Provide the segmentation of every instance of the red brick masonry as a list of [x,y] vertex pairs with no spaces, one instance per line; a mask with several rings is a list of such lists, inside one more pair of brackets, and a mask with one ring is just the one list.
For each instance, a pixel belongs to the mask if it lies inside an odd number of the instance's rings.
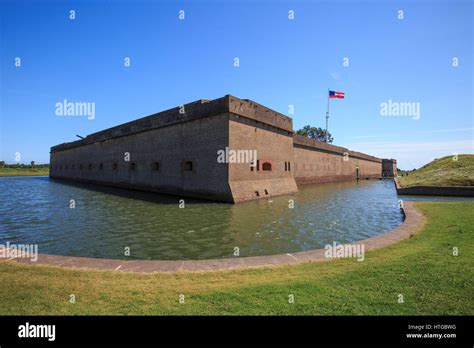
[[[266,256],[246,257],[227,259],[197,260],[181,261],[169,260],[116,260],[39,254],[37,262],[33,262],[28,258],[13,258],[0,260],[35,265],[47,265],[60,267],[82,269],[111,270],[127,272],[166,272],[189,271],[206,271],[240,269],[297,264],[305,262],[318,262],[327,260],[324,249],[318,249],[309,251]],[[352,244],[364,244],[365,251],[377,249],[410,237],[422,228],[425,223],[425,216],[415,208],[413,202],[404,202],[404,209],[406,219],[402,224],[392,230],[381,235],[357,242]]]

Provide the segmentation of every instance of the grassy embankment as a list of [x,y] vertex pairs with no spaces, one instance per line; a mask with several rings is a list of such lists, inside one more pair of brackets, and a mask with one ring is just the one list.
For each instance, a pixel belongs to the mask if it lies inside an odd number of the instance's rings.
[[36,167],[30,168],[32,167],[2,167],[4,168],[0,168],[0,177],[3,176],[48,176],[49,174],[49,168],[47,167]]
[[419,169],[408,173],[408,175],[403,176],[399,176],[398,181],[402,187],[415,186],[474,186],[474,155],[459,155],[456,162],[453,156],[448,156],[432,161]]
[[[363,315],[431,315],[474,315],[474,268],[472,262],[474,251],[474,203],[415,203],[427,217],[427,226],[412,238],[375,251],[367,252],[363,263],[352,259],[342,259],[319,263],[261,269],[201,273],[151,274],[125,273],[110,271],[76,270],[43,266],[27,266],[8,261],[0,262],[0,314],[6,315],[35,314],[52,315],[103,314],[122,315],[138,314],[173,315],[245,315]],[[180,304],[178,300],[180,294],[185,294],[185,304]],[[76,304],[69,303],[70,294],[75,294]],[[296,302],[289,304],[288,295],[293,294]],[[459,256],[453,256],[453,247],[459,248]],[[403,294],[404,302],[398,303],[399,294]]]

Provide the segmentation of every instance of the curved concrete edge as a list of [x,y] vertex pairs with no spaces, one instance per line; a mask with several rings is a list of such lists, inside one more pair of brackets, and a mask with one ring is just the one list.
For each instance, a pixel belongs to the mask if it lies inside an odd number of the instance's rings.
[[[39,254],[36,261],[25,257],[0,258],[4,262],[15,262],[33,265],[45,265],[68,268],[94,270],[113,270],[123,272],[175,272],[186,271],[195,272],[242,269],[279,266],[313,262],[327,261],[333,258],[325,258],[325,249],[314,250],[292,253],[264,256],[247,257],[228,259],[194,260],[179,261],[171,260],[123,260],[105,259]],[[416,209],[413,202],[405,202],[403,208],[405,215],[405,221],[399,226],[381,235],[352,243],[352,245],[364,245],[364,251],[372,250],[387,246],[412,236],[424,226],[426,219],[423,214]]]

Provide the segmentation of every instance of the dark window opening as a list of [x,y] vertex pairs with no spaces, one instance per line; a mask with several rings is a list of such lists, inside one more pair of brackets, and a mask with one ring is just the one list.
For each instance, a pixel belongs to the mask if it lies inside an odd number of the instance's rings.
[[73,165],[71,167],[73,171],[75,168],[75,164],[71,164]]
[[113,170],[117,170],[118,166],[118,164],[117,163],[113,163],[112,168]]
[[256,196],[259,196],[259,191],[255,191]]
[[68,170],[68,165],[65,165],[65,169]]
[[288,162],[285,162],[285,171],[288,171]]
[[129,166],[130,170],[134,171],[136,168],[136,164],[134,163],[130,163]]
[[266,188],[264,191],[266,196],[267,194],[268,196],[268,192]]
[[261,170],[260,169],[260,160],[257,160],[257,171]]
[[291,171],[291,162],[288,162],[288,171]]
[[184,172],[185,171],[192,171],[193,169],[193,163],[190,161],[185,161],[183,165]]
[[271,171],[272,169],[272,164],[269,162],[264,162],[262,165],[262,170],[265,171]]
[[92,164],[91,162],[88,166],[88,169],[91,170],[92,170],[93,165]]
[[81,169],[82,171],[83,166],[81,163],[79,166],[80,171]]
[[153,170],[155,171],[159,171],[160,169],[160,163],[158,162],[154,162],[153,165]]
[[103,163],[100,163],[99,166],[99,170],[103,170]]

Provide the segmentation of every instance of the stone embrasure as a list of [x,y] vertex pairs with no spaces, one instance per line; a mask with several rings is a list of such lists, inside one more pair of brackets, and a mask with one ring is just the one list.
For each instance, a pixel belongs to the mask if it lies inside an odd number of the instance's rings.
[[[149,272],[208,271],[242,269],[288,265],[309,262],[317,262],[331,260],[326,258],[324,249],[313,250],[300,252],[265,256],[245,257],[228,259],[194,260],[181,261],[177,260],[123,260],[103,259],[39,254],[36,262],[31,261],[31,259],[18,257],[0,260],[35,265],[48,265],[68,268],[106,270],[126,272]],[[425,216],[415,208],[413,202],[404,202],[405,221],[401,225],[381,235],[353,243],[353,245],[364,245],[365,251],[377,249],[410,237],[425,225]]]

